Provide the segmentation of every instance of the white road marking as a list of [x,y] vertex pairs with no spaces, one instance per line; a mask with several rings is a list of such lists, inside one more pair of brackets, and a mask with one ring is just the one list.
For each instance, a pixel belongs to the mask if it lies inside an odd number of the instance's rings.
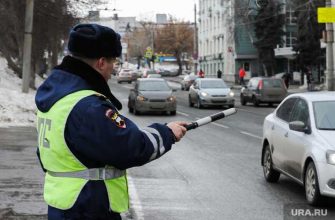
[[177,112],[178,114],[188,117],[189,115],[185,113],[178,111]]
[[140,200],[136,189],[133,181],[131,177],[129,176],[127,176],[128,182],[128,188],[131,200],[131,208],[133,208],[135,217],[135,219],[140,220],[144,220],[144,216],[143,211],[142,204]]
[[211,123],[213,124],[220,127],[225,128],[230,128],[228,126],[224,125],[214,122]]
[[243,134],[256,138],[261,140],[263,138],[259,136],[254,134],[243,131],[239,132],[242,134]]

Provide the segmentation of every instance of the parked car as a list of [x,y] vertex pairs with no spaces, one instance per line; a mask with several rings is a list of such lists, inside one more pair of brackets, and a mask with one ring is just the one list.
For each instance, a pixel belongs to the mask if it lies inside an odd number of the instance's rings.
[[231,108],[234,107],[235,100],[234,98],[234,94],[231,90],[225,83],[222,79],[208,78],[197,78],[191,86],[190,86],[188,98],[189,102],[189,106],[193,107],[195,103],[198,108],[206,106],[227,106]]
[[262,164],[265,178],[267,182],[277,182],[282,173],[304,186],[307,202],[312,205],[316,205],[322,202],[325,196],[335,197],[335,113],[335,92],[310,92],[290,95],[277,107],[275,111],[266,117],[263,126]]
[[176,97],[172,94],[173,90],[169,86],[165,80],[161,78],[148,78],[144,79],[138,79],[135,83],[135,87],[130,92],[128,99],[128,107],[129,111],[135,113],[133,114],[138,114],[144,112],[161,112],[170,113],[171,115],[175,115],[177,106],[176,103]]
[[163,68],[159,68],[157,71],[162,77],[167,76],[171,76],[171,72],[168,70]]
[[135,76],[135,74],[133,70],[129,69],[121,69],[121,70],[117,75],[117,83],[126,82],[130,83],[134,80]]
[[188,91],[190,87],[198,77],[197,75],[191,74],[190,75],[186,75],[181,82],[181,89],[184,90]]
[[267,103],[271,105],[275,103],[280,103],[287,95],[287,89],[282,79],[275,78],[261,77],[253,77],[248,82],[247,86],[243,86],[241,90],[240,97],[241,105],[245,105],[249,102],[253,103],[254,106],[258,106],[262,103]]
[[132,69],[132,80],[135,81],[139,78],[141,78],[142,74],[142,72],[138,69]]

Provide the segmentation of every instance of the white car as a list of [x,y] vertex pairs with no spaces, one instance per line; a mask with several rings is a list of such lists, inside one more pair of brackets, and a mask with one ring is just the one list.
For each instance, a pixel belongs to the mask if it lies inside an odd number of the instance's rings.
[[195,103],[199,109],[205,106],[228,106],[229,108],[233,108],[235,104],[234,94],[232,90],[228,87],[222,79],[210,78],[196,78],[193,84],[190,86],[188,98],[189,102],[189,107],[193,107]]
[[266,117],[263,126],[263,136],[262,163],[265,179],[269,182],[278,182],[281,173],[286,175],[304,186],[307,202],[312,205],[317,205],[323,202],[325,196],[335,197],[335,92],[310,92],[304,93],[292,94],[284,99],[274,112]]

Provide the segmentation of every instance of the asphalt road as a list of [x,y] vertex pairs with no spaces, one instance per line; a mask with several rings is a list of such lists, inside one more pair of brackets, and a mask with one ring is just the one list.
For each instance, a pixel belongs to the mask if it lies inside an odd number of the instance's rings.
[[[269,184],[265,182],[260,164],[262,125],[265,116],[274,110],[274,107],[263,106],[258,108],[251,106],[241,106],[237,97],[236,107],[239,112],[234,115],[188,132],[181,142],[174,145],[171,151],[161,158],[141,167],[129,169],[129,189],[131,197],[131,211],[124,215],[124,219],[168,220],[211,219],[277,219],[284,220],[283,211],[285,205],[292,205],[305,204],[304,192],[303,187],[283,176],[277,184]],[[43,175],[35,156],[36,140],[36,132],[34,128],[0,128],[0,219],[45,219],[46,207],[42,198]],[[222,110],[218,108],[204,109],[188,108],[187,92],[179,90],[176,93],[178,103],[177,116],[157,115],[142,115],[138,116],[128,113],[127,104],[128,93],[134,84],[117,84],[113,79],[109,84],[114,94],[119,97],[124,107],[121,113],[133,120],[140,126],[145,126],[155,122],[163,123],[177,120],[192,121]],[[334,208],[326,207],[328,213],[335,212]],[[170,83],[172,87],[178,88],[180,84]]]

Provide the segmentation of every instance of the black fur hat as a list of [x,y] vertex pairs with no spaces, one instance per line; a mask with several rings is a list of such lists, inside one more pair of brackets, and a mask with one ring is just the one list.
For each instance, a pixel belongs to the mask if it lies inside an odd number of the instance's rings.
[[120,35],[110,28],[96,24],[80,24],[75,26],[71,29],[68,44],[68,48],[70,52],[74,55],[87,58],[96,58],[105,57],[107,58],[114,57],[112,58],[121,56],[122,47],[120,40]]

